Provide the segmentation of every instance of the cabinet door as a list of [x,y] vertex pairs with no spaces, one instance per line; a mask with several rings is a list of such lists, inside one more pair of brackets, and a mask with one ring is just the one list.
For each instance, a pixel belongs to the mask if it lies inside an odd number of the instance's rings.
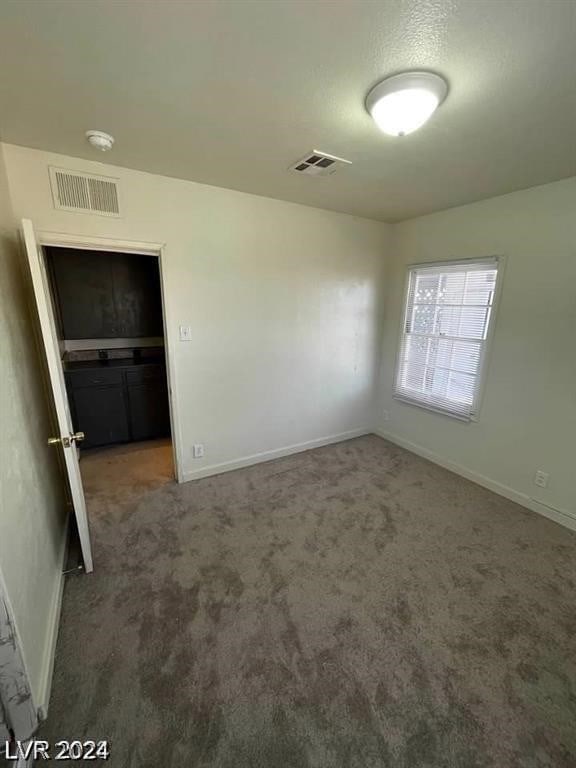
[[138,383],[129,383],[127,387],[131,436],[132,440],[143,440],[168,436],[170,432],[169,423],[168,396],[166,383],[160,380],[151,380]]
[[163,335],[160,283],[158,260],[156,257],[125,254],[116,254],[113,271],[114,294],[119,331],[118,335],[127,338],[150,337],[158,337]]
[[48,248],[48,253],[51,264],[55,291],[57,298],[57,307],[63,338],[72,339],[112,338],[119,335],[112,279],[112,267],[115,254],[106,252],[94,252],[63,248]]
[[85,439],[81,447],[93,447],[130,441],[130,436],[124,392],[124,387],[120,385],[101,387],[85,387],[73,389],[71,393],[74,405],[75,429],[85,432]]

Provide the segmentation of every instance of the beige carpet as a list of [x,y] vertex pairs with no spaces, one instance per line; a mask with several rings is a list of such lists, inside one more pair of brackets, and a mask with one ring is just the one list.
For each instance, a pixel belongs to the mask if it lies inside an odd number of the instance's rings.
[[112,767],[255,768],[574,768],[576,761],[576,535],[373,435],[178,487],[172,479],[169,447],[155,444],[99,452],[82,462],[95,550],[95,574],[67,579],[50,713],[43,735],[49,738],[109,739]]

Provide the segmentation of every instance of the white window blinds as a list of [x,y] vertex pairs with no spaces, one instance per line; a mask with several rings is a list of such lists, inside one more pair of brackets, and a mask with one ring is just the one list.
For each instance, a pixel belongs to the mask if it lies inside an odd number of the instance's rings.
[[481,377],[496,285],[498,262],[496,258],[425,265],[410,268],[408,286],[395,382],[394,396],[406,401],[468,420],[474,417],[478,404]]

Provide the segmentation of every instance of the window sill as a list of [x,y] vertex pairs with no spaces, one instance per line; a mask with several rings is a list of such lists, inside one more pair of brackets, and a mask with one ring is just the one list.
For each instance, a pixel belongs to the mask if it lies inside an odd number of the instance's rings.
[[455,413],[447,409],[436,407],[424,402],[399,394],[394,394],[392,398],[405,404],[417,407],[440,415],[447,416],[458,421],[466,423],[475,422],[478,420],[477,415],[473,414],[468,416]]

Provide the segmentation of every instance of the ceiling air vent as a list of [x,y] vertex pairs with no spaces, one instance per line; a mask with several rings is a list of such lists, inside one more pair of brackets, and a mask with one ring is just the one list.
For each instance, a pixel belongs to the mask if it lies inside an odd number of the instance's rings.
[[75,173],[65,169],[49,167],[51,187],[55,208],[68,211],[95,213],[108,216],[119,217],[120,213],[119,208],[118,179],[83,173]]
[[319,176],[332,175],[341,165],[350,165],[352,162],[314,149],[313,151],[291,166],[290,170],[306,175]]

